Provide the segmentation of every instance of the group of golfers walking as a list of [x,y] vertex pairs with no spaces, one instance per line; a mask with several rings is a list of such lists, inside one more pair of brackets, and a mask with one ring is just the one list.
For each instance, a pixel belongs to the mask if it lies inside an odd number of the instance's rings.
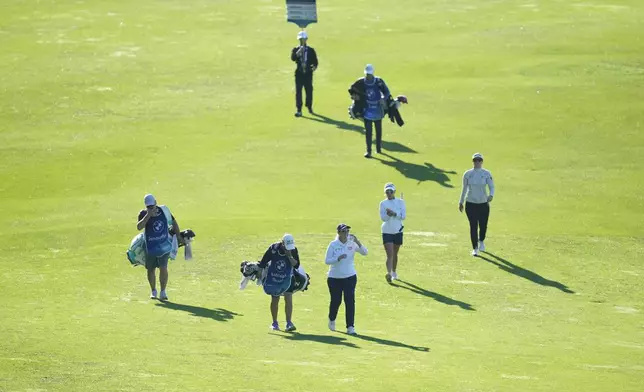
[[[357,283],[357,273],[355,265],[355,254],[367,255],[368,249],[355,235],[350,233],[351,227],[341,222],[336,228],[335,238],[329,243],[324,261],[328,266],[327,283],[330,296],[328,318],[328,326],[331,331],[336,331],[336,319],[343,300],[345,304],[346,329],[348,334],[356,334],[355,323],[355,294]],[[144,199],[145,209],[140,211],[137,220],[137,230],[144,230],[146,255],[146,268],[151,291],[151,298],[168,299],[166,288],[168,280],[168,261],[171,249],[181,237],[177,221],[166,206],[158,206],[155,197],[147,194]],[[469,222],[472,256],[478,256],[480,251],[485,251],[485,241],[490,210],[489,203],[493,200],[495,189],[491,173],[483,167],[483,155],[476,152],[472,157],[473,167],[464,173],[461,193],[458,206],[460,212],[465,211]],[[398,279],[398,254],[403,242],[403,230],[407,212],[404,199],[396,197],[396,187],[392,182],[384,185],[385,199],[380,202],[379,211],[383,246],[385,251],[385,279],[389,284]],[[365,123],[367,151],[365,157],[371,157],[371,146],[372,128],[376,127],[376,152],[381,153],[383,107],[382,102],[391,99],[391,95],[384,81],[374,75],[374,68],[370,64],[365,67],[365,77],[357,80],[349,90],[355,103],[361,107],[361,116]],[[300,45],[292,49],[291,58],[297,65],[295,73],[296,93],[296,116],[301,118],[303,105],[301,89],[306,91],[305,107],[313,114],[313,72],[318,68],[318,59],[315,50],[307,45],[308,35],[303,31],[298,34]],[[269,247],[262,258],[259,267],[273,266],[274,282],[287,285],[294,273],[301,268],[299,254],[292,235],[286,233],[283,238]],[[286,331],[296,331],[292,318],[293,308],[292,291],[287,291],[280,295],[272,295],[270,308],[273,321],[271,326],[272,330],[279,330],[278,309],[281,295],[285,297]],[[156,289],[156,268],[160,269],[160,296]]]
[[[335,238],[329,243],[324,261],[328,265],[327,282],[330,297],[328,317],[328,326],[331,331],[336,331],[336,318],[343,300],[345,305],[346,330],[348,334],[356,334],[355,323],[355,294],[357,283],[357,273],[355,265],[355,253],[365,256],[369,251],[356,235],[350,234],[351,227],[344,223],[337,224]],[[151,298],[157,298],[155,270],[160,268],[161,300],[167,300],[166,287],[168,280],[168,260],[172,243],[172,235],[180,232],[177,221],[166,206],[157,206],[157,202],[153,195],[146,195],[144,199],[145,209],[140,211],[137,222],[137,230],[144,230],[146,241],[146,268],[151,291]],[[473,168],[466,171],[463,176],[463,186],[458,207],[461,212],[465,210],[469,221],[472,256],[478,256],[480,251],[485,251],[485,240],[490,209],[488,204],[493,200],[495,189],[491,173],[483,167],[483,157],[479,152],[472,156]],[[406,217],[406,206],[404,200],[396,197],[396,187],[392,182],[384,185],[385,199],[380,202],[379,213],[382,222],[381,226],[382,240],[386,256],[385,261],[386,271],[385,278],[388,283],[397,280],[398,254],[403,242],[403,222]],[[300,260],[293,236],[287,233],[280,241],[271,245],[262,258],[260,266],[265,267],[271,263],[276,263],[278,272],[283,273],[285,278],[290,279],[294,269],[300,268]],[[296,328],[292,320],[293,308],[292,291],[278,296],[272,296],[270,308],[272,319],[271,329],[280,330],[278,319],[278,307],[281,296],[285,296],[286,331],[295,331]]]

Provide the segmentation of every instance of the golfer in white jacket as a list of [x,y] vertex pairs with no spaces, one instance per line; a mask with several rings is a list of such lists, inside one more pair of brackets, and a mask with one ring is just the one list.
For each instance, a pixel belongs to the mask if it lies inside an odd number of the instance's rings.
[[386,279],[389,284],[393,280],[398,279],[397,271],[398,257],[399,250],[403,243],[403,225],[402,221],[406,219],[406,208],[404,200],[395,197],[396,188],[393,183],[387,183],[384,189],[387,198],[380,203],[380,217],[383,222],[381,227],[384,247],[387,255],[386,266],[387,270]]
[[354,255],[356,251],[362,255],[367,255],[368,249],[353,235],[349,236],[349,230],[352,228],[342,223],[337,226],[337,236],[329,245],[326,254],[325,263],[330,266],[327,281],[330,295],[329,316],[329,329],[335,332],[335,322],[339,308],[342,302],[342,298],[344,293],[346,325],[348,334],[355,335],[356,333],[354,325],[355,311],[355,290],[357,282],[357,276],[354,264]]

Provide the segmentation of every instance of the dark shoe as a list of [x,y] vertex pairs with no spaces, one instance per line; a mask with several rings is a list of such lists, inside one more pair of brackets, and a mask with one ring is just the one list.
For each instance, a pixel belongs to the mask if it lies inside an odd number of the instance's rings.
[[372,156],[370,152],[366,152],[364,155],[365,158],[371,158]]
[[302,117],[302,113],[301,111],[297,111],[295,114],[295,117]]
[[376,152],[379,154],[383,153],[382,152],[380,148],[377,148]]
[[307,106],[308,111],[310,114],[314,114],[314,112],[311,106]]

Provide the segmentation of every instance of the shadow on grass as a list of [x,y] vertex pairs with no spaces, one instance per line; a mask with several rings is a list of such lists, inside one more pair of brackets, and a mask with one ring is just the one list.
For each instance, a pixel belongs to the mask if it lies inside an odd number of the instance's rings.
[[364,135],[365,131],[362,126],[361,126],[344,121],[340,120],[336,120],[326,116],[316,113],[309,116],[305,116],[301,118],[303,118],[314,121],[331,125],[343,130],[347,130],[360,133]]
[[394,347],[410,349],[415,351],[428,352],[431,350],[427,347],[410,345],[403,343],[399,342],[370,336],[362,334],[358,334],[351,337],[371,342]]
[[384,339],[369,336],[360,334],[356,335],[352,335],[344,334],[348,337],[329,335],[305,334],[297,332],[281,334],[273,334],[288,340],[295,341],[311,341],[326,344],[344,346],[354,348],[361,348],[346,338],[353,339],[353,338],[389,346],[401,348],[405,348],[417,351],[428,352],[429,348],[425,347],[409,345],[400,342]]
[[236,316],[244,316],[222,308],[218,308],[212,309],[196,306],[181,304],[170,302],[162,302],[155,305],[160,307],[187,312],[192,314],[193,316],[213,319],[213,320],[225,322],[231,320]]
[[398,284],[392,283],[391,285],[395,287],[402,288],[406,289],[420,295],[426,296],[444,304],[454,306],[458,306],[465,310],[472,311],[476,311],[470,304],[460,301],[454,299],[443,295],[438,293],[427,290],[408,282],[401,280],[396,280],[393,282],[398,282],[403,284]]
[[[448,182],[452,181],[447,174],[456,174],[456,171],[448,171],[435,167],[433,164],[426,162],[422,165],[413,163],[409,163],[388,154],[379,154],[372,157],[385,165],[394,168],[407,178],[418,181],[418,183],[426,181],[433,181],[447,188],[454,188],[454,186]],[[389,160],[380,158],[379,155],[385,156]]]
[[330,335],[325,335],[307,334],[296,332],[292,333],[282,334],[272,334],[275,336],[279,336],[285,339],[293,341],[309,341],[326,344],[344,346],[354,348],[360,348],[353,343],[348,341],[345,337],[334,336]]
[[[558,289],[565,293],[574,294],[575,292],[562,283],[544,278],[544,277],[534,272],[519,266],[501,257],[489,252],[482,252],[478,257],[484,260],[495,265],[499,268],[507,272],[531,281],[537,284],[544,286],[553,287]],[[492,256],[490,258],[484,256],[484,255]]]
[[[302,118],[331,125],[332,125],[339,129],[346,130],[358,133],[364,136],[366,132],[362,125],[358,125],[347,122],[346,121],[336,120],[320,114],[315,113],[310,117],[306,116]],[[388,141],[382,140],[382,149],[388,151],[406,153],[418,153],[411,148],[397,142]],[[375,140],[373,140],[371,144],[375,144]]]

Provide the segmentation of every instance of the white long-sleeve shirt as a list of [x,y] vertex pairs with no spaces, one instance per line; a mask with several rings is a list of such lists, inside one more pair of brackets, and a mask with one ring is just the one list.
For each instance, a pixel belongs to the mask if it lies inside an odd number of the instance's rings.
[[495,190],[492,176],[490,172],[483,168],[478,169],[473,168],[466,171],[463,176],[463,186],[459,203],[463,203],[465,201],[478,204],[487,203],[488,196],[486,187],[489,187],[490,192],[490,196],[494,196]]
[[[334,241],[330,242],[326,252],[325,263],[330,266],[328,273],[328,278],[334,278],[341,279],[350,277],[356,274],[354,263],[354,257],[356,251],[362,255],[367,255],[368,251],[364,245],[359,247],[355,242],[350,239],[347,239],[346,243],[342,243],[337,237]],[[338,258],[345,253],[348,256],[339,261]]]
[[[396,234],[402,231],[403,226],[402,222],[406,217],[406,208],[404,200],[396,198],[389,200],[388,198],[380,202],[380,217],[383,222],[381,228],[383,234]],[[387,208],[396,213],[396,216],[388,216],[386,212]]]

